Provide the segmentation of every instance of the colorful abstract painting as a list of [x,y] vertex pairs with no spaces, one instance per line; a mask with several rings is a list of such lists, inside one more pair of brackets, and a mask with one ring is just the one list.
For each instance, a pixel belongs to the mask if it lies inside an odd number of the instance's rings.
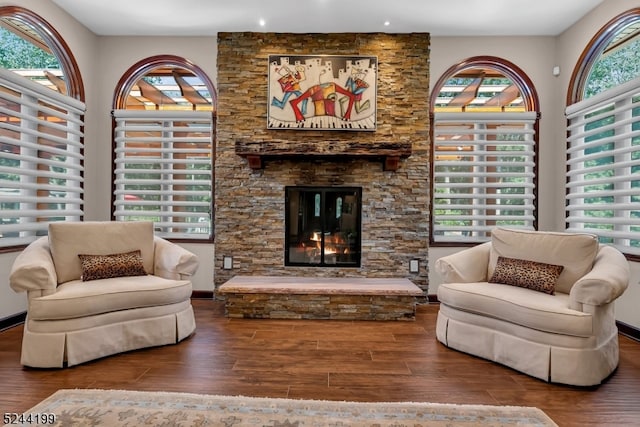
[[377,57],[371,56],[303,55],[269,55],[268,129],[340,130],[372,131],[376,129],[376,103]]

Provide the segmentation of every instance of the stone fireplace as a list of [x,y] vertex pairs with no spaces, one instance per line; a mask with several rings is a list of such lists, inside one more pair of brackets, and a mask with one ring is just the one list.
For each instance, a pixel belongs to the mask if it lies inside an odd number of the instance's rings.
[[[426,292],[429,222],[429,35],[423,33],[401,34],[326,34],[218,33],[218,100],[215,172],[215,289],[235,276],[270,276],[408,278]],[[363,55],[376,56],[378,61],[377,126],[376,131],[314,130],[284,130],[266,129],[268,55],[285,54]],[[419,267],[417,272],[409,267],[417,262]]]

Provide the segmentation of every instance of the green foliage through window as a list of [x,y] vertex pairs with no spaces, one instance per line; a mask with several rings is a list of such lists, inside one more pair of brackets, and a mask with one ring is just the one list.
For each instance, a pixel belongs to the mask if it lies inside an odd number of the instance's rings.
[[593,65],[589,73],[585,87],[584,100],[597,94],[630,81],[640,76],[640,38],[637,33],[635,37],[609,52],[606,47],[603,53]]
[[0,27],[0,66],[6,69],[60,69],[60,65],[56,57],[10,31]]

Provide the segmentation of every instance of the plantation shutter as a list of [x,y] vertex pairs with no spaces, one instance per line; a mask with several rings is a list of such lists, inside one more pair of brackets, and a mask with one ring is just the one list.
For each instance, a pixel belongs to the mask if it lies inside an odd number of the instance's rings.
[[533,229],[535,225],[535,135],[537,112],[479,113],[434,113],[433,236],[435,242],[481,242],[490,239],[490,230],[496,226],[504,226]]
[[210,239],[212,234],[212,153],[213,113],[209,111],[117,110],[113,112],[115,120],[115,172],[114,213],[116,220],[149,220],[155,223],[156,234],[166,238]]
[[599,236],[600,242],[611,244],[627,254],[640,255],[640,78],[639,78],[567,107],[566,112],[568,123],[567,185],[566,219],[568,231],[593,233]]
[[83,215],[83,116],[85,107],[82,102],[57,92],[10,71],[0,68],[0,247],[28,244],[39,236],[46,235],[50,222],[81,220]]

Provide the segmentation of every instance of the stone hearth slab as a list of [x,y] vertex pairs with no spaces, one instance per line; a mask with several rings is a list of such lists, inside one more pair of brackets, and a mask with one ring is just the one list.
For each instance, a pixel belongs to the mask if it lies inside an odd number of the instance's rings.
[[333,278],[250,276],[236,276],[220,286],[217,292],[225,297],[225,308],[228,317],[241,318],[300,319],[378,320],[415,320],[416,297],[423,296],[423,291],[408,279],[402,278]]

